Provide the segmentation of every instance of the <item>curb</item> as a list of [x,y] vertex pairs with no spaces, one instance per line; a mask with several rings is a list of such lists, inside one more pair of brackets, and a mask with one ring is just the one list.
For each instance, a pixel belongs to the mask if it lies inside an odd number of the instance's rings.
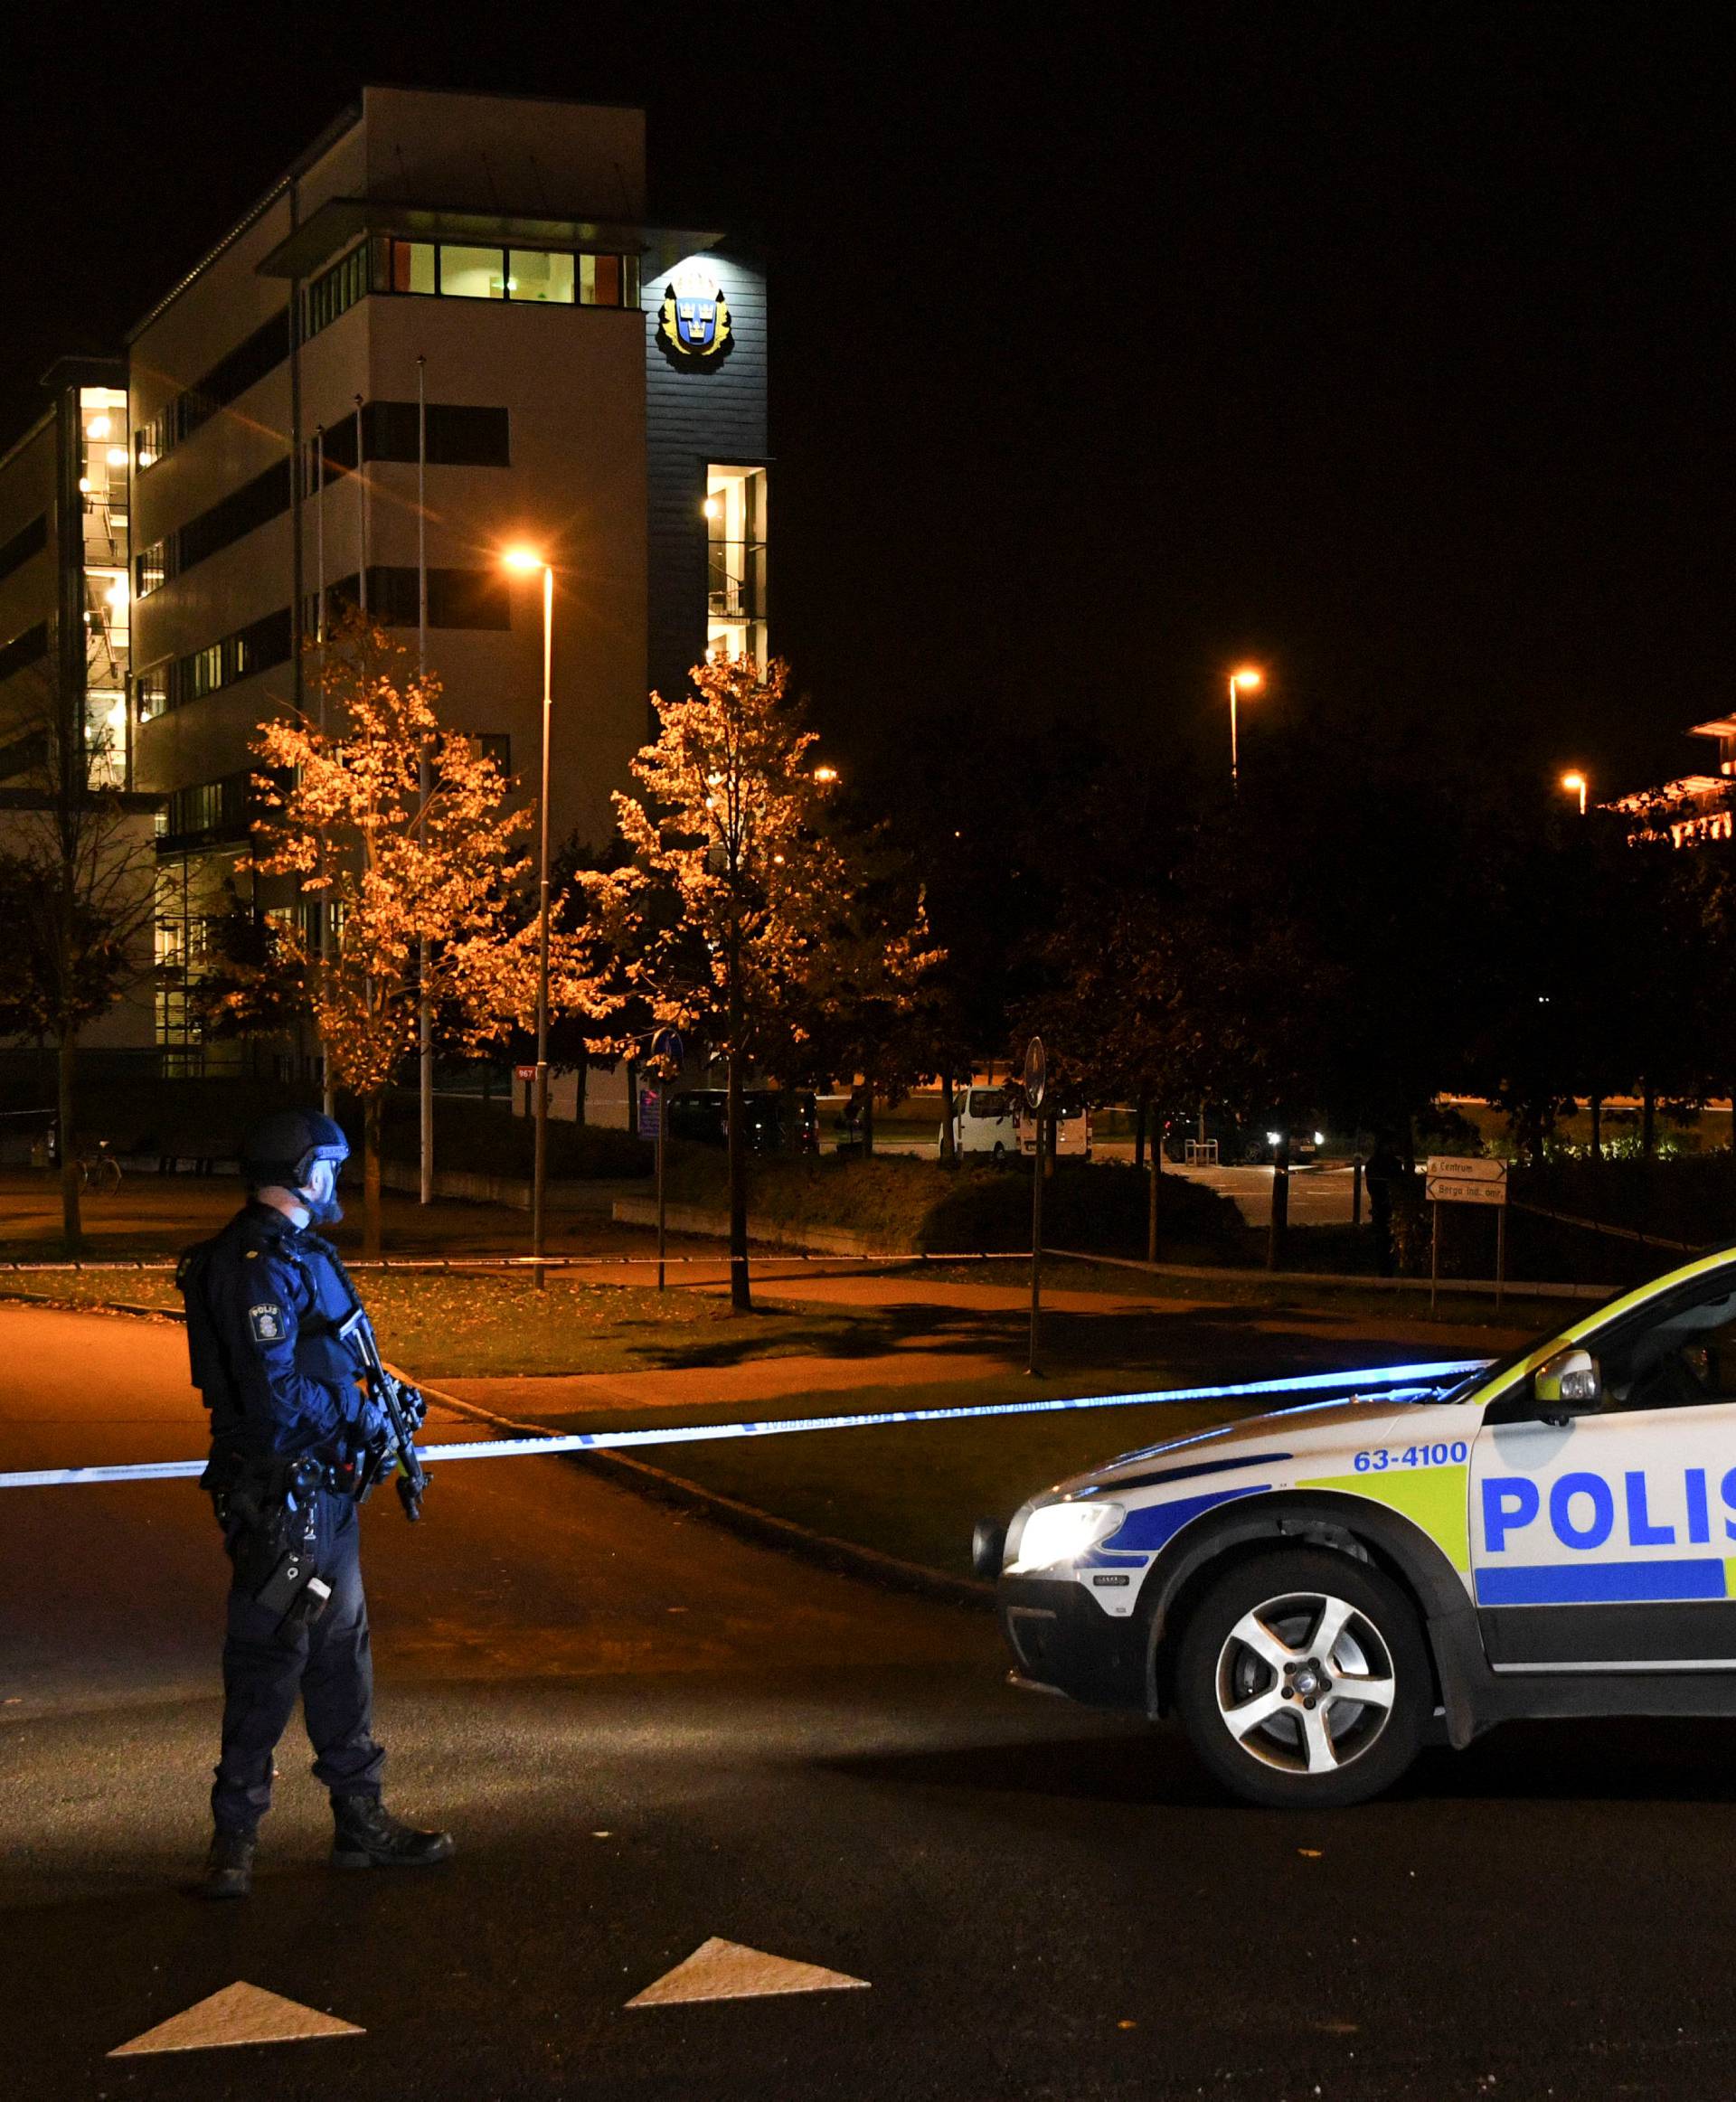
[[[979,1580],[954,1577],[800,1525],[709,1489],[625,1454],[598,1451],[556,1456],[580,1468],[595,1468],[621,1486],[653,1501],[691,1510],[731,1532],[845,1575],[942,1603],[981,1611],[993,1611],[995,1588]],[[485,1426],[519,1435],[548,1436],[547,1426],[508,1419],[422,1382],[424,1395]]]

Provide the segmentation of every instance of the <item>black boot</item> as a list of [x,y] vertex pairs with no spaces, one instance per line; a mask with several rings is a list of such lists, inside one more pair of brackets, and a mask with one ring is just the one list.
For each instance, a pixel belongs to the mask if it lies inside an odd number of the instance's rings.
[[425,1867],[448,1860],[455,1851],[453,1840],[447,1833],[422,1831],[408,1826],[391,1815],[376,1796],[335,1796],[333,1801],[335,1832],[332,1862],[335,1867],[363,1869],[376,1866]]
[[218,1831],[214,1833],[207,1855],[203,1878],[199,1887],[199,1895],[211,1899],[236,1899],[250,1895],[252,1870],[257,1843],[256,1834],[250,1831]]

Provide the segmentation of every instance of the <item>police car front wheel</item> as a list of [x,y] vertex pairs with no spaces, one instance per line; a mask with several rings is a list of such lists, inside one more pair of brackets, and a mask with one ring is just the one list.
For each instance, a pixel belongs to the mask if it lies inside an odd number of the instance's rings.
[[1403,1592],[1381,1572],[1348,1556],[1323,1549],[1264,1553],[1232,1569],[1205,1591],[1183,1631],[1175,1673],[1175,1706],[1190,1740],[1206,1766],[1234,1792],[1262,1805],[1345,1805],[1365,1800],[1392,1784],[1412,1761],[1432,1704],[1432,1679],[1416,1612]]

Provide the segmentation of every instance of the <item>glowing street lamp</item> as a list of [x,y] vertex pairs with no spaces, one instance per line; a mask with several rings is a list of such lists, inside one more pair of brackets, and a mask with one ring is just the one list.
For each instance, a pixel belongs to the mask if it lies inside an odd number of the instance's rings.
[[1569,771],[1561,776],[1560,786],[1562,791],[1571,794],[1577,794],[1580,815],[1583,818],[1587,810],[1588,777],[1578,769]]
[[1263,674],[1256,667],[1244,667],[1231,673],[1228,680],[1231,752],[1232,792],[1239,792],[1238,719],[1238,697],[1241,693],[1259,693],[1264,686]]
[[[536,1018],[537,1046],[533,1105],[533,1258],[541,1258],[545,1252],[548,1078],[550,898],[550,753],[552,702],[552,629],[553,569],[538,550],[518,544],[505,551],[502,559],[505,567],[521,574],[541,572],[542,580],[542,693],[539,854],[538,984]],[[534,1281],[539,1291],[545,1287],[545,1272],[540,1259],[534,1263]]]
[[827,765],[820,765],[814,769],[813,778],[817,784],[827,785],[836,783],[839,778],[838,770]]

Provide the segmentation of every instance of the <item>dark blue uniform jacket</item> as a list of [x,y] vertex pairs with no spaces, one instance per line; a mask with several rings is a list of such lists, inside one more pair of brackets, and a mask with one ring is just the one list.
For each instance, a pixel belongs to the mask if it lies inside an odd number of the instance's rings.
[[268,1205],[251,1202],[199,1252],[203,1258],[185,1283],[192,1375],[212,1412],[213,1444],[251,1455],[340,1454],[345,1431],[361,1424],[365,1405],[357,1381],[360,1364],[334,1332],[357,1303],[332,1246]]

